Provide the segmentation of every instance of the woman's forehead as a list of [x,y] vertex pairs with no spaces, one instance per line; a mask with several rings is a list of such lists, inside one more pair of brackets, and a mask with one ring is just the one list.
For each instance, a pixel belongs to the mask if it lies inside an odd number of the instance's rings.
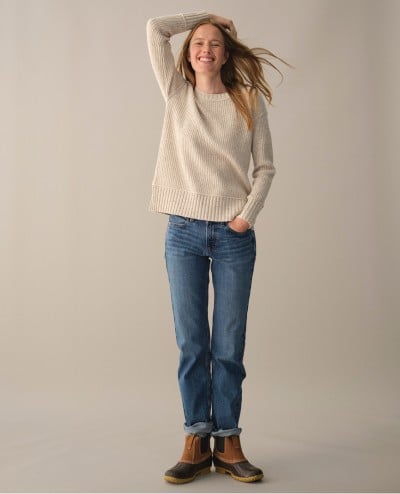
[[215,26],[211,24],[206,24],[199,26],[194,33],[192,37],[193,41],[195,39],[207,39],[223,41],[223,36],[219,29]]

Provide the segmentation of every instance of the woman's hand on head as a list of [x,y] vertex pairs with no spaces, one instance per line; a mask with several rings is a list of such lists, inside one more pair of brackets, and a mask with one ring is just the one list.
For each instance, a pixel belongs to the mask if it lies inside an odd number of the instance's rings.
[[221,24],[225,29],[229,30],[230,35],[235,38],[237,37],[237,33],[236,28],[232,20],[213,14],[209,14],[210,19],[215,22]]

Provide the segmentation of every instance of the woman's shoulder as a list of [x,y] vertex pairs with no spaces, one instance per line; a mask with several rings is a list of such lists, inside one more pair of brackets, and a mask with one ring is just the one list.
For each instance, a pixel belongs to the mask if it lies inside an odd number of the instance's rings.
[[262,92],[257,88],[253,86],[247,85],[243,85],[240,89],[245,100],[253,115],[256,116],[266,111],[266,99]]

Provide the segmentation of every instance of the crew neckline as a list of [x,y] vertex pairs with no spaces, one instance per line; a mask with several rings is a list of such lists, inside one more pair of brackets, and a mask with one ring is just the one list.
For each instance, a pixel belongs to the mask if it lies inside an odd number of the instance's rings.
[[208,93],[201,91],[195,87],[194,88],[195,95],[202,99],[207,100],[222,100],[229,99],[230,97],[228,92],[218,93]]

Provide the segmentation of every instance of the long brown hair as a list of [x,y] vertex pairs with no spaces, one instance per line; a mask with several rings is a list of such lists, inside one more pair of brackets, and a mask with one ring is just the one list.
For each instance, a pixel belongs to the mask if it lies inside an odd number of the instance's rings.
[[269,103],[272,104],[272,91],[270,86],[264,76],[262,64],[266,64],[272,67],[280,73],[283,80],[282,72],[276,67],[266,58],[260,55],[265,55],[273,57],[293,68],[291,65],[267,49],[261,48],[250,48],[235,38],[222,26],[218,23],[210,19],[197,23],[190,31],[183,44],[177,60],[177,70],[195,87],[196,83],[194,70],[187,59],[190,43],[194,33],[198,27],[204,24],[211,24],[215,26],[219,29],[223,36],[225,48],[229,54],[228,60],[221,68],[221,79],[227,90],[238,112],[240,112],[245,120],[249,131],[253,126],[252,110],[255,108],[257,90],[263,93]]

